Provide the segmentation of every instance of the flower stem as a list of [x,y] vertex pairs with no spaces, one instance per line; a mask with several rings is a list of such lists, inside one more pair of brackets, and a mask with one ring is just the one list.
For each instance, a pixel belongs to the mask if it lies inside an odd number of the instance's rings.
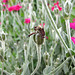
[[57,45],[57,42],[54,46],[53,50],[51,54],[51,59],[50,57],[51,61],[51,68],[53,65],[52,66],[53,60],[53,56],[55,49]]
[[2,4],[0,4],[1,6],[1,27],[2,29],[3,19],[3,15]]
[[36,67],[32,73],[30,74],[33,75],[36,73],[40,66],[41,60],[41,45],[36,45],[37,49],[37,55],[38,59]]
[[69,19],[67,20],[65,20],[67,33],[68,34],[68,38],[70,47],[71,50],[72,48],[71,37],[70,30],[70,26]]
[[69,56],[62,64],[49,73],[46,75],[50,75],[56,72],[61,69],[66,62],[71,58]]
[[69,53],[72,59],[73,64],[75,65],[75,61],[72,56],[71,52],[65,42],[62,37],[58,31],[55,23],[53,19],[49,9],[48,8],[46,0],[42,0],[46,11],[48,16],[49,16],[49,19],[52,23],[53,27],[58,35],[59,37],[66,49]]
[[56,26],[58,24],[58,20],[59,16],[58,14],[54,15],[56,16]]
[[[10,73],[5,70],[3,70],[3,73],[7,74],[5,75],[10,75]],[[2,71],[1,67],[0,70],[1,71]]]
[[4,66],[4,61],[2,64],[2,68],[1,75],[3,75],[3,71],[4,67],[3,64]]
[[68,47],[62,37],[58,31],[55,23],[50,12],[46,3],[47,3],[46,0],[42,0],[46,11],[48,16],[49,16],[50,21],[51,20],[53,27],[57,33],[59,37],[64,45],[67,50],[68,48]]

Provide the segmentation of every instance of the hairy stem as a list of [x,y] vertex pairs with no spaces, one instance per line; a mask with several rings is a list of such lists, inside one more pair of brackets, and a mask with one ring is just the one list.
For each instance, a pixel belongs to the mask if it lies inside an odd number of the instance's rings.
[[65,42],[62,37],[58,31],[55,23],[53,19],[49,9],[48,8],[46,0],[42,0],[46,11],[48,16],[49,16],[49,20],[51,20],[53,27],[58,35],[61,41],[65,47],[66,49],[69,53],[72,59],[73,64],[75,65],[75,61],[73,57],[72,56],[71,52]]
[[68,48],[68,47],[62,37],[58,31],[55,23],[50,12],[46,3],[47,3],[46,0],[42,0],[46,11],[48,16],[49,16],[50,21],[51,20],[53,27],[57,33],[60,39],[64,45],[67,50]]
[[59,16],[58,14],[54,15],[56,16],[56,26],[58,24],[58,20]]
[[38,59],[36,67],[32,73],[30,74],[33,75],[36,73],[40,66],[41,60],[41,45],[37,45],[36,48],[37,46],[37,55]]
[[4,66],[4,61],[2,64],[2,68],[1,75],[3,75],[3,71],[4,67],[3,64]]
[[[3,73],[7,74],[5,75],[10,75],[10,73],[9,73],[5,70],[3,70]],[[2,71],[1,67],[0,70],[1,71]]]
[[70,26],[69,19],[67,20],[65,20],[67,33],[68,35],[68,37],[70,49],[72,49],[71,37],[70,30]]
[[53,74],[62,68],[65,63],[71,58],[69,56],[62,64],[49,73],[46,75],[50,75]]

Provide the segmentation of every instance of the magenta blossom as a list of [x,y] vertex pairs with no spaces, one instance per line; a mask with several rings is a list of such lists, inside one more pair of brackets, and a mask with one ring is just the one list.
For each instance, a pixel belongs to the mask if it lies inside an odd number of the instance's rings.
[[1,21],[0,24],[1,26]]
[[75,22],[75,18],[71,21]]
[[18,11],[23,7],[19,5],[15,5],[13,6],[12,6],[8,8],[9,12],[14,11]]
[[6,5],[4,5],[2,6],[8,8],[8,7],[7,3]]
[[25,19],[24,23],[28,24],[29,22],[30,24],[30,18],[26,18],[28,19]]
[[49,3],[46,4],[49,6]]
[[48,39],[47,35],[46,38],[47,39]]
[[4,0],[1,2],[5,3],[9,1],[8,0]]
[[59,9],[60,12],[62,9],[63,8],[59,6],[59,1],[56,2],[58,3],[54,3],[54,5],[51,9],[53,12],[56,7]]
[[[46,23],[43,23],[43,27],[44,29],[45,24]],[[42,27],[42,24],[40,24],[41,25]]]
[[75,37],[71,37],[72,42],[75,44]]
[[74,29],[75,31],[75,22],[71,23],[70,24],[70,28]]
[[75,31],[75,19],[73,19],[73,23],[70,23],[70,28],[74,29]]
[[8,5],[6,4],[7,5],[3,5],[3,11],[8,9]]

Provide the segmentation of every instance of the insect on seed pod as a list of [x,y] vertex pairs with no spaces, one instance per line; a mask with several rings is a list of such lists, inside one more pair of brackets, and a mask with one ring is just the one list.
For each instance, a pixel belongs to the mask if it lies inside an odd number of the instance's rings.
[[[44,42],[44,38],[45,38],[45,32],[44,32],[44,28],[42,26],[39,25],[39,26],[35,26],[34,29],[36,31],[28,35],[29,38],[31,35],[33,35],[33,39],[34,39],[34,41],[36,44],[41,45]],[[34,35],[33,34],[34,34]]]

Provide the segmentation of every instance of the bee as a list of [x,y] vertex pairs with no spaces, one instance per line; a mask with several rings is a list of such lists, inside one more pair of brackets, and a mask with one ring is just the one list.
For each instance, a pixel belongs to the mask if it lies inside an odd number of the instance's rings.
[[45,38],[45,32],[43,27],[39,25],[40,26],[35,26],[34,29],[36,31],[28,35],[29,38],[31,35],[39,33],[41,35],[42,39]]

